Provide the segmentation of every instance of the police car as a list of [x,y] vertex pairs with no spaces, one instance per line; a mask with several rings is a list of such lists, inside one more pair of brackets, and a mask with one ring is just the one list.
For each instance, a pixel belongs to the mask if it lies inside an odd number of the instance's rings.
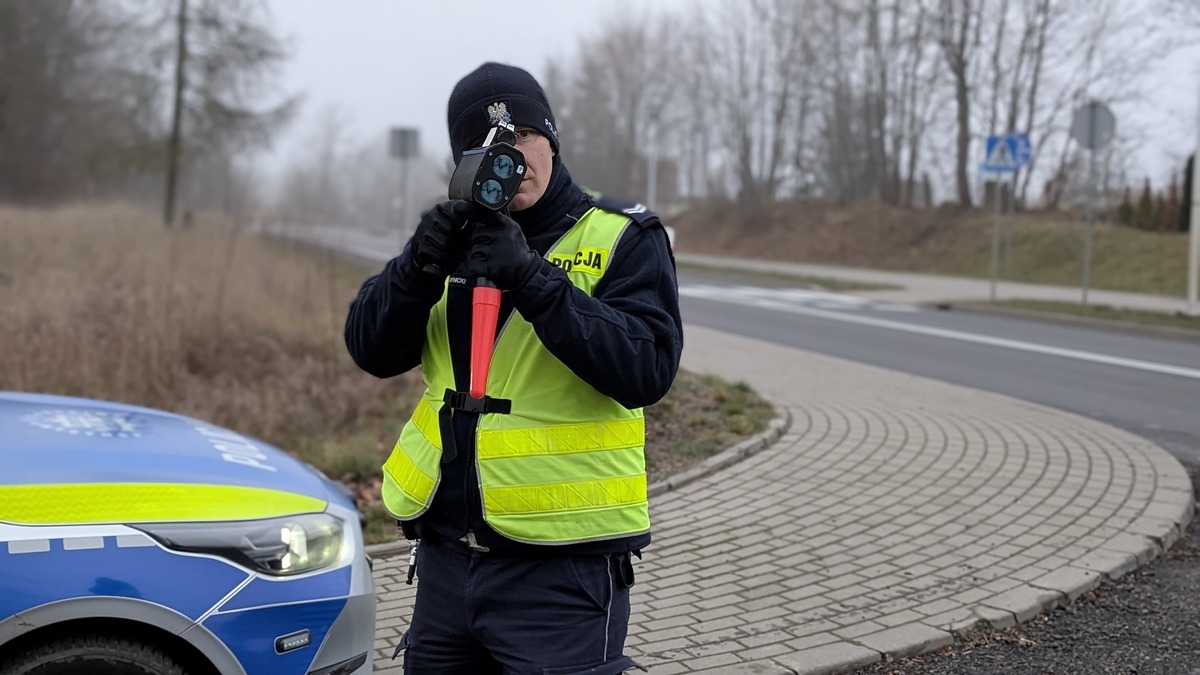
[[371,672],[376,600],[356,506],[334,482],[280,450],[199,420],[150,409],[77,398],[0,392],[0,674],[5,675],[184,675],[362,675]]

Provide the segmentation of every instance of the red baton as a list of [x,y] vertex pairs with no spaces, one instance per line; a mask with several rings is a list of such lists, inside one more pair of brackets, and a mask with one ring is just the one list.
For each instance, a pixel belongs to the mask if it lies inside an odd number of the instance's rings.
[[496,333],[496,328],[502,292],[491,282],[485,278],[480,277],[473,291],[472,304],[472,331],[470,395],[478,400],[484,397]]

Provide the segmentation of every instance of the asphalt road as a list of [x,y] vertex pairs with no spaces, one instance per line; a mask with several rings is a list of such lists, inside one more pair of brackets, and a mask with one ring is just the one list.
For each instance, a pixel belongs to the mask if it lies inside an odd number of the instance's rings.
[[1153,440],[1186,462],[1200,464],[1200,343],[1130,335],[1012,318],[869,302],[850,296],[809,292],[758,277],[741,279],[730,275],[680,271],[682,313],[687,322],[1006,395],[1088,416]]

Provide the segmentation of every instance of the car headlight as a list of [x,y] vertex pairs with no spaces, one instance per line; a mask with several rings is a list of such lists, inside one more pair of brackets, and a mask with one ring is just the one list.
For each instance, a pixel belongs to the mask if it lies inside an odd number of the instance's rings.
[[290,576],[318,570],[335,564],[342,557],[344,541],[342,520],[329,514],[319,513],[250,521],[139,524],[131,526],[144,532],[171,550],[217,555],[253,570],[275,576]]

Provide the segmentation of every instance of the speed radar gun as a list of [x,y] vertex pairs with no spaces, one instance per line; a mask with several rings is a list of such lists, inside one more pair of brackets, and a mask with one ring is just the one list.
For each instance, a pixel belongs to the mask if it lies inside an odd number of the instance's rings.
[[[451,178],[448,193],[449,198],[471,201],[488,210],[507,213],[507,207],[518,190],[526,170],[525,157],[514,145],[516,140],[515,127],[510,124],[502,123],[489,131],[481,146],[464,152]],[[477,399],[483,398],[491,359],[500,302],[500,290],[486,278],[480,277],[473,291],[472,302],[472,334],[470,395]]]

